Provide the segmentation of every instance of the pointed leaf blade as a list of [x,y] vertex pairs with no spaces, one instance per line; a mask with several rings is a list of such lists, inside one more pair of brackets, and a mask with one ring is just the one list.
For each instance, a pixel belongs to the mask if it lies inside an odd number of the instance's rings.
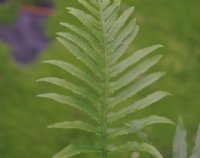
[[[107,22],[107,21],[115,12],[115,11],[118,7],[119,6],[115,3],[112,4],[108,7],[105,9],[104,14],[104,18],[106,22]],[[108,27],[109,29],[111,28],[109,27]],[[113,22],[114,22],[114,21],[113,20]]]
[[108,121],[111,123],[112,123],[122,118],[139,110],[141,110],[151,105],[156,102],[157,102],[167,96],[171,94],[170,93],[162,91],[159,91],[155,92],[151,94],[144,98],[137,101],[131,105],[128,106],[117,112],[115,112],[109,113],[108,117]]
[[44,63],[48,63],[49,64],[54,65],[68,72],[79,79],[83,81],[89,85],[94,89],[99,92],[103,88],[100,88],[98,83],[95,79],[91,77],[91,75],[77,67],[71,64],[64,61],[58,60],[46,60],[48,61],[44,61]]
[[60,24],[65,27],[72,31],[78,35],[82,38],[84,38],[88,43],[89,44],[97,51],[99,51],[101,48],[99,43],[98,40],[91,35],[90,32],[86,32],[83,30],[75,26],[65,22],[61,22]]
[[166,124],[170,124],[175,125],[175,123],[169,119],[165,117],[154,115],[138,120],[130,121],[132,122],[128,123],[130,126],[131,128],[133,124],[133,128],[135,127],[139,129],[141,129],[147,126],[154,124],[164,124],[162,123]]
[[94,6],[99,9],[99,5],[98,1],[94,0],[89,0],[90,3]]
[[109,37],[109,41],[113,41],[120,30],[124,25],[128,19],[132,14],[134,10],[134,7],[132,7],[128,8],[126,11],[125,10],[122,14],[116,21],[113,25],[112,29],[110,29],[110,30],[107,37]]
[[133,65],[139,61],[146,56],[152,53],[156,50],[163,47],[163,45],[153,45],[155,46],[148,47],[137,51],[130,56],[125,59],[119,63],[114,66],[113,67],[111,71],[111,76],[114,77],[116,76],[125,70],[129,67]]
[[157,55],[159,56],[156,56],[147,60],[146,60],[140,64],[135,67],[135,68],[131,70],[127,73],[125,74],[116,81],[113,83],[112,83],[110,91],[112,92],[110,93],[113,93],[118,90],[122,88],[132,82],[136,79],[141,75],[147,71],[152,67],[159,62],[162,57],[162,55]]
[[71,7],[66,9],[70,10],[68,12],[77,18],[87,29],[91,31],[91,32],[95,37],[96,38],[99,40],[100,43],[102,38],[102,33],[100,31],[101,26],[100,25],[99,20],[98,22],[95,18],[88,14],[78,9],[72,8]]
[[99,105],[100,99],[99,101],[98,96],[91,92],[91,90],[89,90],[83,87],[79,86],[67,81],[68,80],[58,78],[56,77],[44,77],[46,78],[42,78],[36,81],[40,82],[44,82],[49,83],[55,85],[56,85],[63,88],[73,92],[73,93],[81,96],[88,99],[89,100],[96,105],[98,105],[94,107],[97,107]]
[[121,57],[122,55],[123,57],[123,55],[132,42],[133,42],[137,35],[139,31],[139,27],[137,24],[133,32],[127,37],[116,51],[112,54],[111,55],[109,59],[110,59],[110,65],[112,66],[116,64]]
[[[65,48],[69,50],[72,55],[73,55],[79,60],[87,66],[91,71],[95,73],[98,77],[102,75],[99,70],[100,70],[97,63],[93,60],[91,59],[91,55],[88,53],[92,52],[93,54],[92,50],[83,50],[85,51],[81,50],[87,48],[89,49],[89,47],[86,48],[86,47],[83,48],[84,45],[87,46],[84,44],[80,44],[84,42],[81,39],[76,37],[76,36],[69,33],[57,33],[61,36],[64,36],[62,37],[57,37],[57,39]],[[74,42],[79,42],[79,44],[77,44],[71,43]],[[70,42],[71,40],[72,42]]]
[[99,136],[100,136],[100,131],[99,133],[98,127],[96,127],[88,123],[81,121],[66,121],[64,122],[58,123],[48,126],[48,128],[52,128],[65,129],[77,129],[89,132],[91,132]]
[[111,54],[115,53],[115,52],[123,42],[124,41],[125,41],[128,36],[135,31],[136,23],[136,19],[132,19],[119,33],[116,37],[115,40],[110,43],[109,46],[108,50],[109,54]]
[[195,144],[195,148],[193,150],[192,156],[189,158],[199,158],[200,156],[200,125],[199,123],[198,131],[197,132]]
[[46,94],[42,94],[38,95],[38,97],[47,98],[62,104],[65,104],[80,110],[84,112],[90,116],[95,120],[98,122],[99,121],[99,117],[97,112],[92,108],[93,107],[89,105],[82,100],[78,99],[80,98],[75,98],[70,96],[66,96],[55,93],[44,93]]
[[[87,58],[90,57],[89,59],[93,61],[94,63],[101,64],[103,59],[104,59],[102,55],[99,54],[101,53],[97,53],[91,45],[83,38],[78,35],[67,32],[58,32],[57,35],[58,35],[66,39],[66,40],[64,40],[61,38],[57,38],[65,47],[71,51],[75,51],[76,49],[72,47],[72,46],[78,47],[81,51],[82,52],[78,52],[78,56],[80,56],[79,58],[83,56],[84,58],[84,56],[79,53],[85,53],[84,54]],[[65,44],[67,39],[68,41],[72,42],[71,45],[72,45],[71,47],[68,43],[70,42],[66,43],[68,44]],[[91,61],[88,61],[88,63],[91,63]],[[97,67],[94,65],[93,65],[93,66]],[[100,60],[97,60],[98,59]]]
[[108,7],[111,2],[110,0],[104,0],[100,3],[102,3],[102,10],[104,10]]
[[114,24],[114,23],[118,17],[119,13],[119,6],[114,3],[114,5],[113,3],[111,7],[110,5],[105,12],[105,15],[106,13],[104,20],[105,18],[105,29],[107,33],[110,29]]
[[163,157],[160,153],[156,148],[149,144],[143,143],[141,144],[137,142],[129,142],[128,144],[119,146],[115,146],[113,145],[108,147],[108,151],[111,153],[117,153],[127,151],[136,151],[147,152],[153,155],[158,158],[163,158]]
[[80,4],[82,4],[89,12],[90,10],[90,14],[91,12],[96,18],[100,18],[99,14],[95,7],[94,8],[91,4],[90,6],[90,2],[89,4],[86,0],[78,0]]
[[177,128],[176,129],[176,133],[174,138],[173,151],[173,157],[176,158],[187,158],[187,142],[186,140],[187,134],[183,121],[184,120],[180,117],[179,116]]
[[52,157],[55,158],[70,158],[70,157],[82,154],[91,153],[96,153],[100,152],[99,148],[96,147],[91,145],[84,145],[76,144],[72,144],[70,145],[61,151],[59,152],[54,156]]
[[133,96],[145,88],[149,86],[155,82],[162,77],[165,73],[166,72],[156,72],[158,73],[153,73],[147,76],[135,83],[130,84],[129,86],[122,90],[109,100],[109,108],[111,108],[111,109],[115,107],[122,102],[129,98]]
[[170,124],[175,125],[175,123],[169,119],[164,117],[153,115],[154,116],[150,116],[142,119],[134,120],[126,124],[127,125],[120,128],[112,129],[109,130],[109,134],[108,137],[113,139],[113,138],[124,135],[135,133],[139,131],[148,126],[156,124]]

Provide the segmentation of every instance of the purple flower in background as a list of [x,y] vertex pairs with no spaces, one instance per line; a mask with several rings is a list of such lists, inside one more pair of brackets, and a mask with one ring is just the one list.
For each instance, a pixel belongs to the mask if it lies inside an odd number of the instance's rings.
[[0,3],[2,3],[6,2],[6,0],[0,0]]
[[44,24],[50,12],[49,8],[41,8],[30,6],[26,6],[24,7],[23,7],[15,24],[11,26],[6,26],[0,25],[0,37],[12,47],[12,55],[15,61],[22,64],[28,64],[34,62],[37,58],[39,54],[47,48],[49,41],[47,37],[46,36],[45,31]]

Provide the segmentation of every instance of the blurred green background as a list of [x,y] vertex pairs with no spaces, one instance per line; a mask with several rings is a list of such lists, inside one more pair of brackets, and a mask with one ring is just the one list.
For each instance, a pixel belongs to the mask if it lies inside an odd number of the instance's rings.
[[[38,78],[55,74],[54,76],[64,76],[64,73],[56,68],[42,64],[41,61],[47,59],[65,59],[70,60],[70,56],[67,55],[67,52],[57,41],[53,40],[49,47],[35,64],[26,67],[18,65],[11,59],[10,54],[11,49],[2,41],[0,41],[0,158],[49,158],[72,141],[87,142],[92,142],[93,137],[86,133],[73,130],[64,130],[46,129],[47,125],[57,122],[66,121],[64,120],[87,119],[84,115],[71,108],[43,99],[35,98],[36,95],[45,91],[55,90],[55,87],[44,84],[35,83]],[[167,75],[156,84],[152,85],[150,90],[166,90],[174,94],[167,98],[145,110],[138,113],[131,118],[154,114],[167,116],[176,122],[178,116],[182,115],[189,133],[188,141],[190,142],[190,149],[193,144],[193,140],[200,118],[199,98],[200,94],[200,11],[199,9],[200,1],[196,0],[191,1],[187,0],[166,1],[162,0],[123,0],[122,8],[133,5],[136,6],[135,15],[141,28],[138,37],[132,45],[128,52],[154,44],[160,43],[166,46],[157,52],[165,55],[161,62],[154,69],[167,71]],[[171,158],[172,142],[175,127],[168,125],[158,125],[145,129],[149,134],[149,139],[163,154],[167,158]],[[49,35],[54,39],[54,33],[65,29],[58,24],[62,21],[70,21],[73,19],[66,13],[65,7],[78,4],[73,0],[57,0],[55,11],[46,24],[46,28]],[[7,12],[0,15],[0,19],[13,20],[14,13]],[[123,154],[118,157],[130,157],[130,154]],[[131,140],[135,138],[131,135],[125,139]],[[90,156],[81,155],[80,157],[85,157],[90,158]]]

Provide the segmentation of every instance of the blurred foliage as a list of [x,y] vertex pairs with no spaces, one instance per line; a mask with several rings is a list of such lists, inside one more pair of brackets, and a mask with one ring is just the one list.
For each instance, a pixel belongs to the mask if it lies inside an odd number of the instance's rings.
[[[83,115],[68,107],[59,105],[53,102],[39,99],[34,96],[45,89],[48,91],[55,87],[36,83],[35,80],[43,76],[54,74],[58,76],[62,71],[40,64],[43,59],[73,59],[60,44],[53,40],[52,43],[36,64],[28,67],[23,67],[15,64],[10,57],[10,48],[3,42],[0,43],[0,158],[36,158],[48,158],[68,144],[72,141],[80,140],[89,142],[92,140],[92,136],[85,134],[85,137],[76,131],[67,131],[46,129],[47,125],[60,121],[71,120],[75,117],[82,119],[87,119]],[[150,0],[124,0],[122,8],[128,5],[132,5],[136,6],[136,16],[141,29],[139,35],[129,50],[131,52],[139,48],[159,43],[165,44],[165,47],[157,52],[165,53],[165,56],[155,69],[160,70],[164,69],[169,73],[159,83],[150,88],[154,90],[159,88],[173,93],[174,95],[136,115],[130,117],[137,118],[141,116],[147,116],[153,112],[160,115],[164,115],[176,120],[179,114],[183,115],[188,132],[188,140],[191,145],[193,142],[193,137],[196,131],[197,126],[200,121],[199,117],[200,113],[199,107],[200,81],[200,23],[199,19],[200,11],[199,9],[200,1],[178,0],[174,1]],[[158,147],[165,157],[171,157],[171,149],[174,131],[174,127],[162,125],[146,128],[151,140],[156,147]],[[66,14],[65,6],[70,6],[75,4],[74,0],[69,1],[61,0],[56,2],[56,9],[46,25],[48,34],[54,37],[54,33],[63,29],[59,24],[60,21],[72,21],[72,18]],[[11,12],[0,14],[1,17],[6,17],[5,20],[12,21],[12,17],[7,17]],[[131,134],[126,140],[135,139]],[[122,157],[130,157],[127,155],[122,155]]]
[[13,0],[8,3],[6,2],[4,3],[0,3],[0,24],[2,24],[6,25],[14,23],[17,17],[19,9],[19,5],[20,5],[18,1],[15,1]]

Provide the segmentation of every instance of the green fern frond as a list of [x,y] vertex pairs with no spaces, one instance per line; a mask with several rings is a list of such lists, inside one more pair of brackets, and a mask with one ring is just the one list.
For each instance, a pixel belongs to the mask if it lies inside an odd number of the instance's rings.
[[65,22],[60,23],[67,29],[67,32],[61,32],[57,33],[57,40],[85,67],[75,65],[69,61],[54,60],[50,60],[43,62],[62,69],[70,74],[82,83],[79,85],[72,80],[68,80],[56,77],[45,77],[37,81],[53,84],[69,91],[68,95],[55,93],[48,93],[39,95],[39,97],[48,98],[62,104],[70,106],[82,111],[96,121],[92,124],[81,121],[67,121],[49,126],[49,128],[72,129],[77,129],[93,133],[99,137],[99,142],[93,143],[99,145],[88,145],[72,144],[54,156],[54,158],[66,158],[84,153],[101,153],[103,158],[107,158],[109,154],[120,152],[137,150],[147,152],[159,158],[162,158],[161,154],[150,144],[134,142],[129,142],[123,145],[114,145],[109,143],[112,139],[123,135],[137,133],[138,130],[142,130],[145,126],[161,123],[173,124],[171,120],[158,116],[152,116],[142,119],[129,121],[119,127],[115,127],[113,123],[127,116],[147,107],[169,95],[169,92],[159,91],[153,92],[145,97],[139,99],[128,105],[124,102],[155,82],[163,76],[166,72],[157,72],[144,75],[148,70],[160,61],[163,55],[157,55],[147,58],[151,54],[163,45],[156,45],[139,50],[129,55],[126,55],[126,58],[123,57],[127,49],[134,40],[139,30],[139,26],[136,23],[136,19],[131,17],[135,7],[130,7],[120,14],[120,0],[78,0],[85,10],[82,10],[70,7],[67,8],[69,14],[73,15],[78,21],[82,23],[83,27],[79,27]]
[[186,141],[187,134],[183,121],[184,120],[180,117],[179,116],[178,123],[176,131],[176,134],[174,140],[173,153],[173,157],[176,158],[187,158],[187,139]]
[[[187,149],[188,151],[188,144],[186,138],[187,140],[187,131],[186,131],[182,117],[179,117],[178,122],[174,139],[173,150],[173,158],[187,158],[188,156]],[[200,123],[198,129],[196,136],[195,142],[195,146],[193,150],[192,155],[191,154],[190,158],[199,158],[200,156]]]
[[196,137],[195,146],[193,150],[193,152],[191,158],[199,158],[200,156],[200,123],[199,125]]

